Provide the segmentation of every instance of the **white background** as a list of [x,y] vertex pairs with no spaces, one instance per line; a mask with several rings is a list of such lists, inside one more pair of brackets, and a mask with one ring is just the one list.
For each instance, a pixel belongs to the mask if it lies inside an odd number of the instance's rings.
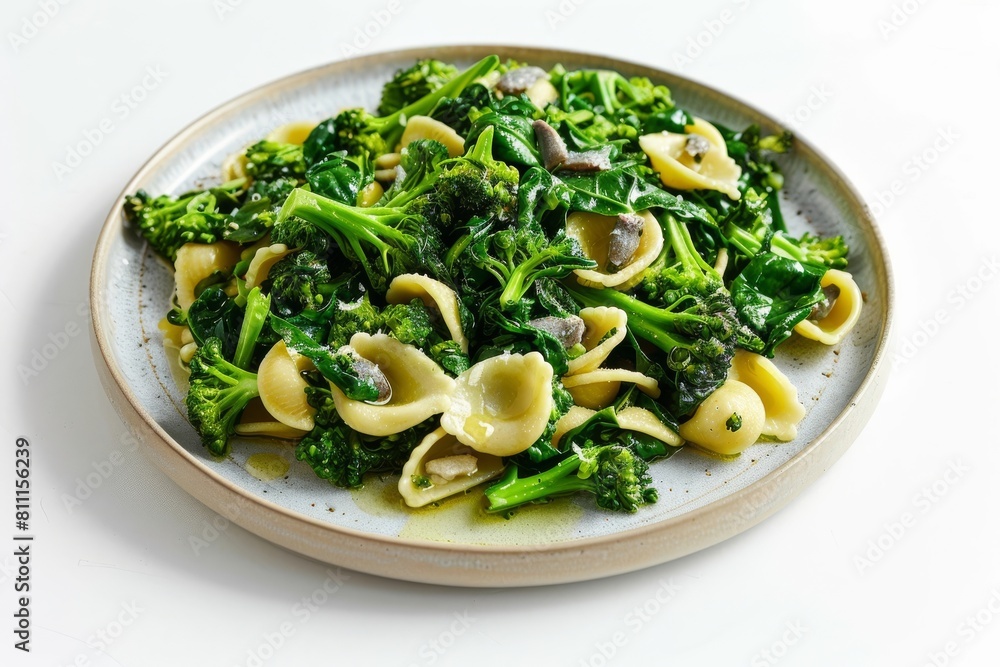
[[[0,346],[4,361],[0,474],[1,535],[13,535],[13,441],[26,435],[33,450],[32,654],[13,650],[14,566],[12,547],[0,546],[0,662],[6,665],[156,665],[466,664],[887,665],[988,665],[1000,656],[1000,546],[997,513],[998,465],[997,243],[998,3],[985,0],[889,0],[810,3],[776,0],[685,2],[443,2],[398,0],[396,15],[368,39],[358,33],[387,2],[364,0],[347,3],[185,0],[159,3],[118,0],[49,1],[7,0],[0,11],[2,95],[0,106]],[[306,614],[301,603],[325,585],[327,569],[230,526],[196,554],[189,541],[216,518],[154,468],[130,444],[94,373],[85,307],[91,254],[101,223],[123,184],[148,156],[188,122],[231,97],[283,75],[344,57],[346,46],[365,53],[423,44],[504,42],[589,50],[676,70],[733,94],[790,123],[842,168],[877,211],[896,270],[895,370],[874,419],[843,458],[785,510],[747,533],[679,561],[612,579],[531,590],[460,590],[404,583],[343,571],[338,591]],[[113,128],[77,167],[60,175],[52,167],[107,118]],[[143,82],[149,67],[162,74],[133,110],[119,100]],[[26,375],[34,354],[53,341],[62,347],[37,375]],[[107,473],[81,504],[65,504],[91,472]]]

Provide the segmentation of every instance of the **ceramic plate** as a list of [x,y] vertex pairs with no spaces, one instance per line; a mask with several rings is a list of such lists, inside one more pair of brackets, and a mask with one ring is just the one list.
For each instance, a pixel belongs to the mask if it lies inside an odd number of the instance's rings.
[[[168,309],[173,285],[171,269],[123,226],[120,200],[114,204],[96,246],[91,287],[96,362],[105,388],[120,417],[139,437],[149,458],[189,493],[221,515],[264,538],[305,555],[356,570],[408,580],[466,586],[508,586],[548,584],[601,577],[661,563],[712,545],[751,527],[779,509],[832,464],[854,440],[876,406],[888,365],[884,361],[891,311],[891,278],[881,239],[867,207],[839,171],[806,142],[799,140],[790,154],[780,157],[786,178],[783,208],[791,230],[844,235],[851,249],[850,269],[867,298],[861,320],[848,339],[832,348],[794,338],[783,346],[776,361],[796,386],[808,412],[795,442],[756,444],[734,461],[713,460],[686,450],[650,468],[661,499],[632,515],[593,510],[589,497],[524,508],[511,520],[483,515],[480,494],[450,500],[433,509],[410,510],[402,506],[392,478],[374,479],[361,491],[344,491],[316,478],[288,444],[248,440],[235,441],[230,458],[219,461],[207,455],[185,415],[182,397],[156,325]],[[456,46],[377,54],[339,62],[281,79],[237,98],[194,122],[159,150],[124,188],[123,195],[143,188],[152,193],[177,193],[218,180],[223,159],[290,120],[322,120],[351,105],[375,108],[382,84],[397,69],[429,56],[465,66],[492,52],[540,66],[609,68],[669,85],[676,103],[693,113],[735,128],[757,122],[768,134],[782,129],[776,121],[725,94],[672,74],[619,60],[571,52],[494,46]]]

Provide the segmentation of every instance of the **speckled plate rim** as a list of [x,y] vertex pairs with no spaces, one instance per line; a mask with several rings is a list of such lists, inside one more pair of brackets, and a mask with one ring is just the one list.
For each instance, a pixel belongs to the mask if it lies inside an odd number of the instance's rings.
[[204,464],[173,439],[141,405],[114,359],[115,342],[106,312],[108,257],[113,241],[124,232],[120,209],[124,197],[197,131],[267,96],[358,67],[375,66],[387,61],[431,56],[447,60],[475,59],[494,53],[524,61],[565,60],[587,66],[620,69],[653,79],[682,81],[719,104],[736,105],[770,131],[781,127],[777,121],[742,100],[676,74],[621,59],[571,51],[503,45],[454,45],[383,52],[331,63],[282,78],[252,90],[208,112],[175,135],[144,164],[123,189],[109,213],[96,244],[91,275],[92,345],[101,382],[116,412],[144,446],[144,453],[185,491],[227,519],[280,546],[327,563],[381,576],[426,583],[481,587],[545,585],[593,579],[649,567],[701,550],[743,532],[786,505],[842,455],[867,423],[883,391],[890,367],[886,360],[894,305],[892,272],[883,240],[869,208],[848,179],[821,152],[797,137],[796,150],[808,166],[834,183],[846,198],[870,252],[882,313],[872,364],[846,408],[799,453],[760,480],[711,503],[681,515],[617,533],[541,545],[474,545],[424,541],[374,534],[320,522],[247,492]]

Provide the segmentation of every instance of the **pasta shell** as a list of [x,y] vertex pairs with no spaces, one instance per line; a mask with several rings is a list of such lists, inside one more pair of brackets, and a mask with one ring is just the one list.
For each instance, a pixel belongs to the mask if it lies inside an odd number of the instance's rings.
[[175,276],[175,294],[178,305],[185,313],[195,299],[194,290],[199,283],[216,271],[231,269],[240,259],[240,246],[229,242],[221,241],[210,244],[186,243],[178,249],[174,264]]
[[527,449],[541,436],[547,425],[553,406],[551,384],[554,370],[537,351],[526,354],[505,354],[487,359],[474,365],[457,378],[455,392],[449,408],[442,415],[441,426],[461,442],[480,452],[502,456],[511,456]]
[[284,244],[273,244],[257,249],[250,263],[245,277],[246,283],[246,288],[248,291],[264,282],[267,278],[270,269],[279,261],[292,251]]
[[642,234],[639,240],[639,244],[629,261],[618,270],[611,273],[607,272],[611,233],[618,221],[617,217],[577,211],[568,215],[566,222],[566,233],[579,241],[584,255],[598,263],[598,269],[578,269],[574,271],[580,284],[591,287],[613,287],[620,290],[627,290],[634,286],[641,280],[643,271],[656,259],[663,247],[663,237],[661,225],[649,211],[640,212],[644,222]]
[[296,121],[279,126],[266,136],[266,140],[281,143],[302,145],[316,126],[317,122],[307,121]]
[[465,143],[463,137],[448,125],[427,116],[413,116],[408,119],[401,141],[401,148],[418,139],[429,139],[438,141],[446,147],[451,157],[456,157],[465,154]]
[[[409,507],[421,507],[472,488],[501,474],[505,466],[499,456],[478,452],[459,442],[455,437],[440,427],[426,436],[412,452],[402,471],[398,486],[399,492]],[[434,472],[434,463],[445,464],[456,473],[449,479],[443,478]],[[419,485],[414,482],[414,478],[425,480],[427,484]]]
[[570,431],[580,426],[596,413],[594,410],[576,405],[574,405],[557,421],[552,438],[552,446],[557,448],[559,442],[564,435]]
[[614,348],[625,339],[627,330],[627,314],[619,308],[602,306],[584,308],[578,314],[585,324],[584,336],[581,342],[587,352],[569,361],[567,375],[581,373],[597,369],[608,357]]
[[264,407],[260,399],[256,397],[248,403],[234,429],[238,435],[267,437],[285,439],[298,439],[307,435],[308,431],[297,429],[281,423],[273,418]]
[[395,277],[390,284],[385,297],[387,302],[391,304],[408,303],[418,297],[427,307],[436,309],[440,314],[453,340],[459,344],[463,353],[468,353],[468,340],[463,332],[457,295],[452,289],[443,283],[425,275],[415,274],[402,274]]
[[[661,181],[665,186],[681,190],[708,189],[722,192],[734,200],[741,198],[737,184],[742,170],[728,154],[724,139],[715,127],[703,119],[695,118],[693,123],[685,128],[686,134],[674,133],[666,131],[642,136],[639,140],[640,147],[650,159],[653,169],[659,172]],[[707,141],[707,150],[699,160],[685,149],[691,136],[699,137]]]
[[261,401],[270,415],[283,424],[304,431],[311,431],[314,426],[315,407],[309,406],[305,392],[307,384],[300,373],[314,368],[312,362],[303,356],[291,353],[280,339],[270,350],[261,362],[258,371],[258,386]]
[[550,104],[558,100],[560,96],[558,91],[547,77],[543,77],[534,82],[524,93],[536,107],[543,110]]
[[758,354],[752,353],[741,349],[737,351],[733,359],[729,377],[750,386],[760,398],[765,410],[765,421],[761,434],[785,441],[795,440],[797,433],[797,425],[805,415],[805,409],[798,400],[796,388],[772,361]]
[[821,287],[835,285],[841,290],[828,315],[819,321],[803,320],[793,328],[800,336],[829,345],[841,343],[859,319],[863,301],[862,293],[850,273],[830,268],[821,279]]
[[657,381],[638,372],[615,368],[599,368],[597,369],[572,375],[567,375],[562,378],[563,385],[573,397],[576,404],[585,407],[597,410],[608,406],[613,402],[619,391],[622,381],[636,384],[639,389],[655,398],[660,395]]
[[246,167],[247,161],[244,150],[227,156],[223,162],[221,167],[222,181],[226,182],[241,178],[247,177]]
[[380,183],[376,181],[372,181],[359,192],[357,200],[360,207],[370,207],[375,205],[384,194],[384,190]]
[[662,423],[656,415],[647,409],[631,406],[617,412],[617,419],[621,428],[625,430],[635,431],[649,435],[671,446],[680,446],[684,441],[678,434]]
[[703,401],[689,420],[680,425],[680,435],[690,443],[724,456],[734,456],[756,442],[763,430],[765,419],[765,409],[761,400],[751,387],[739,381],[730,379]]
[[348,425],[355,430],[368,435],[383,436],[399,433],[449,408],[456,384],[439,366],[416,347],[404,344],[384,334],[356,333],[350,340],[350,347],[360,356],[376,364],[385,376],[392,390],[391,398],[385,404],[377,405],[350,399],[339,389],[331,383],[331,390],[337,411]]

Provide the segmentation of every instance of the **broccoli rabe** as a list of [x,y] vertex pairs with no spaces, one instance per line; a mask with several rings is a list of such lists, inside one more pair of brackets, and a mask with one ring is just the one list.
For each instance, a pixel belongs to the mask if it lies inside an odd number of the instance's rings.
[[398,70],[388,82],[383,86],[378,113],[383,116],[389,115],[405,107],[438,90],[458,74],[457,68],[450,64],[434,59],[417,60],[411,67]]
[[578,492],[586,492],[594,494],[597,505],[608,510],[635,512],[639,506],[657,501],[657,491],[650,486],[651,480],[648,474],[648,464],[625,447],[609,445],[576,449],[549,469],[531,476],[519,477],[519,466],[511,465],[500,480],[485,490],[489,512],[504,512],[528,503],[545,502],[555,497]]
[[213,454],[221,456],[228,452],[228,438],[234,433],[237,421],[248,403],[259,395],[256,373],[246,370],[269,314],[270,298],[262,295],[258,287],[250,292],[233,362],[223,356],[221,340],[211,337],[196,352],[190,363],[189,391],[186,400],[189,418],[208,450]]

